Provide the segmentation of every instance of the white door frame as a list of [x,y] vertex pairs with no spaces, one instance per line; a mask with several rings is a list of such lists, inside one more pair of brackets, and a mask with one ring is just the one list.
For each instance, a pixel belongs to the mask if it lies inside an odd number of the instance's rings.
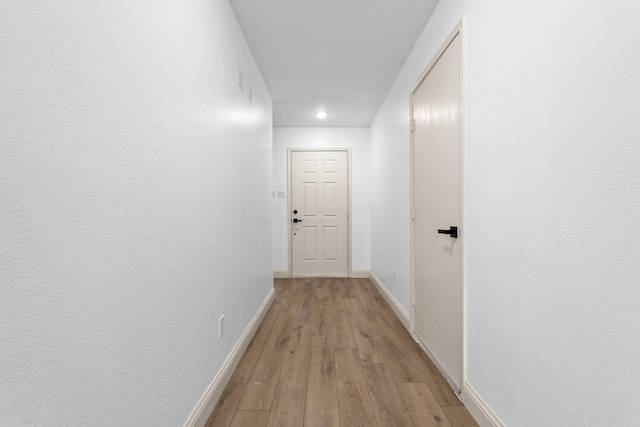
[[288,213],[287,211],[288,231],[288,262],[287,277],[292,278],[292,203],[291,199],[292,191],[292,152],[319,152],[342,151],[347,153],[347,162],[348,166],[347,177],[347,227],[348,277],[352,277],[351,236],[351,211],[352,185],[351,172],[352,168],[351,163],[352,159],[351,148],[330,148],[287,148],[287,155],[288,156],[287,163],[288,167],[287,176],[288,196],[287,201]]
[[[444,42],[413,86],[410,91],[410,119],[413,124],[414,112],[414,94],[444,52],[458,34],[460,38],[460,82],[461,86],[459,119],[460,131],[460,218],[461,268],[462,292],[461,311],[462,335],[461,339],[462,357],[460,395],[462,394],[467,380],[466,373],[466,343],[467,339],[466,308],[467,264],[466,259],[467,237],[466,193],[467,189],[466,172],[466,117],[465,54],[465,19],[462,18]],[[414,163],[414,133],[410,132],[410,235],[410,270],[409,274],[411,307],[410,314],[410,330],[415,339],[415,301],[414,254]],[[449,381],[444,369],[438,364],[437,360],[431,352],[423,346],[420,339],[416,339],[418,343],[428,355],[444,376]]]

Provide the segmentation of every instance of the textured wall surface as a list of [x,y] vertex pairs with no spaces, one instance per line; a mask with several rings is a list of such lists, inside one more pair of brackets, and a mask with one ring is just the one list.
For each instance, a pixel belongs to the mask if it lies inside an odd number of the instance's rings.
[[468,381],[503,421],[509,426],[634,426],[640,418],[640,261],[640,119],[640,3],[633,1],[609,2],[559,2],[451,1],[441,0],[372,125],[372,178],[371,267],[406,308],[409,285],[392,286],[390,268],[403,268],[403,278],[408,275],[408,223],[409,105],[408,91],[461,17],[467,16],[466,48],[468,101],[467,173],[468,193],[466,202],[468,219],[467,346]]
[[[114,1],[0,2],[0,385],[0,426],[178,426],[184,423],[272,287],[271,152],[271,100],[227,1]],[[218,341],[217,317],[226,314],[226,334]],[[237,85],[239,66],[244,72],[245,91]]]
[[[287,148],[351,148],[352,162],[352,199],[351,203],[352,221],[352,270],[369,270],[369,252],[370,248],[369,237],[369,212],[370,172],[369,164],[370,134],[369,128],[330,127],[316,127],[312,128],[294,127],[275,127],[273,134],[273,168],[274,190],[287,191]],[[288,230],[287,199],[281,199],[275,198],[274,203],[274,270],[287,270],[288,263]]]
[[[404,82],[397,80],[371,125],[371,189],[371,236],[370,269],[382,282],[404,308],[409,312],[410,300],[409,273],[410,217],[410,176],[409,111],[408,92],[401,89]],[[394,269],[396,272],[394,282]]]

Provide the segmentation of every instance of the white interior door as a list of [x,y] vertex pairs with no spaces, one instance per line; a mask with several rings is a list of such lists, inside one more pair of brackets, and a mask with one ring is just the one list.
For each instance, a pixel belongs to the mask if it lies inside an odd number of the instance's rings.
[[[413,272],[415,305],[413,311],[414,319],[414,333],[456,391],[460,392],[463,362],[463,311],[461,248],[461,194],[461,159],[460,155],[461,139],[460,123],[461,69],[460,36],[458,32],[412,92],[412,107],[414,124],[413,139],[413,209],[414,213],[413,230]],[[454,235],[452,227],[457,227],[458,237]]]
[[321,276],[348,277],[348,151],[291,151],[291,213],[291,240],[292,277],[311,276]]

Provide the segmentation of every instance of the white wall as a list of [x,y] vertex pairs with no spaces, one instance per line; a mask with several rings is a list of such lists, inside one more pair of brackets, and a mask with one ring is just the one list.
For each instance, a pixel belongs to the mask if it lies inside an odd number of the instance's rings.
[[[613,2],[575,1],[508,2],[495,0],[455,1],[441,0],[372,125],[372,181],[371,267],[403,305],[408,309],[408,234],[409,90],[462,15],[467,15],[468,155],[467,235],[468,251],[467,380],[507,426],[636,425],[640,416],[640,285],[640,223],[637,216],[640,209],[640,36],[640,3],[632,1]],[[401,283],[395,287],[389,279],[391,268],[402,268]]]
[[[409,205],[410,201],[409,192],[410,167],[409,160],[409,140],[408,99],[404,100],[406,106],[390,102],[390,97],[396,95],[392,90],[376,116],[371,126],[371,170],[376,172],[371,174],[371,188],[375,189],[371,195],[370,209],[371,221],[371,236],[370,269],[408,312],[410,303],[409,276]],[[397,90],[397,82],[393,89]],[[396,273],[394,282],[394,269]]]
[[[271,100],[227,0],[104,2],[1,2],[0,20],[0,264],[0,425],[7,426],[178,426],[184,423],[272,287],[271,152]],[[237,85],[238,67],[242,67],[246,85],[253,89],[253,105]],[[218,342],[217,317],[226,314],[226,335]]]
[[275,127],[273,133],[273,187],[276,192],[273,209],[274,215],[274,256],[273,267],[274,271],[286,271],[288,267],[288,230],[287,199],[277,199],[277,191],[287,191],[287,148],[352,148],[352,160],[352,270],[369,271],[369,207],[370,177],[369,160],[370,132],[369,128],[329,127],[316,127],[312,128],[298,127]]

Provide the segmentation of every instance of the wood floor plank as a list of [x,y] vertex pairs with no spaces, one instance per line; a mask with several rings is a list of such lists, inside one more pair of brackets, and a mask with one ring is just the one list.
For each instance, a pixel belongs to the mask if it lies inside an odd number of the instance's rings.
[[376,425],[374,412],[370,397],[366,380],[360,362],[360,358],[356,349],[346,348],[336,348],[335,353],[337,385],[339,404],[340,421],[342,426],[347,426],[368,427]]
[[331,320],[331,308],[329,295],[326,289],[316,289],[313,302],[312,329],[312,336],[326,336],[330,337],[332,335]]
[[446,415],[452,426],[453,427],[479,427],[479,425],[473,418],[465,406],[443,406],[442,408]]
[[380,333],[392,339],[399,348],[404,348],[406,343],[411,347],[416,345],[415,341],[404,325],[382,297],[375,306],[372,306],[371,310],[376,313],[372,323],[376,329],[381,331]]
[[295,288],[293,280],[282,280],[278,281],[274,281],[274,299],[280,303],[287,310],[291,301],[295,298],[297,294],[297,290]]
[[431,390],[438,402],[442,406],[462,406],[462,403],[446,380],[439,374],[437,375],[422,375],[425,382]]
[[323,336],[313,336],[311,339],[311,348],[306,399],[304,423],[304,427],[339,427],[340,425],[337,391],[335,363],[334,351],[331,337]]
[[399,320],[395,312],[387,302],[383,295],[380,292],[376,286],[370,281],[371,286],[376,290],[376,297],[374,298],[378,305],[382,314],[387,317],[391,320]]
[[343,293],[341,292],[338,292],[334,293],[330,293],[330,304],[332,309],[335,310],[342,310],[346,311],[347,307],[345,303],[346,300]]
[[324,278],[319,280],[319,285],[314,288],[314,291],[315,295],[320,297],[329,296],[329,288],[331,283],[335,282],[335,279],[331,278]]
[[247,384],[239,405],[238,406],[238,410],[270,410],[273,400],[273,398],[277,384],[275,380],[270,381],[263,381],[251,382]]
[[392,340],[386,336],[379,339],[378,340],[379,345],[383,352],[386,361],[391,371],[394,378],[397,383],[416,383],[423,382],[423,377],[412,362],[409,356],[404,350],[403,348],[398,348]]
[[405,350],[416,367],[421,372],[423,376],[426,374],[439,376],[440,374],[437,368],[399,320],[392,321],[390,322],[384,318],[381,319],[386,322],[387,327],[394,333],[396,338],[397,338],[396,343],[401,343]]
[[294,325],[289,342],[278,381],[267,426],[286,426],[297,427],[302,426],[305,412],[305,396],[307,384],[311,331],[311,324],[306,322],[299,322]]
[[360,357],[362,362],[379,363],[384,363],[385,359],[376,339],[376,335],[366,315],[359,299],[354,298],[344,300],[349,313],[353,333]]
[[239,409],[244,410],[268,410],[270,409],[285,353],[289,342],[293,321],[293,317],[291,312],[285,310],[279,312],[271,332],[258,361],[256,364],[239,405]]
[[[386,318],[379,310],[369,315],[370,322],[376,333],[377,337],[386,337],[390,339],[397,348],[402,350],[406,352],[406,348],[405,343],[406,338],[400,337],[394,329],[390,327]],[[370,307],[370,310],[375,311],[378,306]],[[406,334],[412,340],[407,331]]]
[[376,305],[382,298],[377,289],[372,283],[369,279],[354,279],[354,286],[358,294],[361,301],[365,304],[369,304]]
[[398,385],[400,389],[401,393],[416,426],[421,427],[452,427],[442,408],[437,401],[428,387],[425,383],[404,383]]
[[332,306],[337,298],[345,299],[344,298],[343,284],[338,279],[334,279],[328,283],[327,288],[331,301]]
[[334,348],[356,348],[356,344],[350,319],[350,318],[343,294],[340,294],[331,299],[331,325]]
[[394,380],[391,372],[387,365],[383,363],[362,363],[366,378],[377,423],[380,426],[400,426],[405,427],[414,426],[413,420],[405,403],[400,394],[400,390]]
[[357,298],[358,298],[357,292],[355,288],[354,287],[353,279],[342,279],[342,281],[344,297],[348,299]]
[[[393,316],[396,318],[391,321],[382,313],[372,323],[377,334],[390,338],[398,349],[402,349],[407,353],[400,355],[403,361],[402,365],[412,372],[405,380],[401,380],[405,368],[391,361],[390,368],[395,369],[394,374],[399,382],[420,382],[415,376],[417,371],[423,382],[426,375],[429,382],[436,382],[432,377],[440,377],[441,375],[437,368],[416,342],[394,313]],[[445,402],[455,402],[451,399],[452,395],[445,390],[441,393],[438,393],[441,400]],[[434,388],[440,389],[441,384],[434,384]],[[385,355],[388,361],[390,356]],[[454,394],[455,401],[458,401]],[[412,365],[415,369],[411,368]]]
[[449,405],[458,406],[463,405],[448,383],[444,379],[435,365],[410,335],[404,326],[398,320],[387,324],[396,332],[396,336],[402,341],[409,358],[422,377],[423,381],[427,384],[438,401],[440,405]]
[[325,277],[322,281],[322,285],[320,289],[324,289],[326,292],[327,297],[329,294],[329,289],[335,286],[336,281],[336,277]]
[[[269,411],[248,411],[240,410],[236,412],[230,427],[263,427],[267,425],[268,415],[269,417]],[[212,427],[217,427],[217,425],[213,425]]]
[[312,284],[307,284],[302,287],[296,303],[297,305],[297,310],[295,320],[297,322],[304,322],[311,323],[313,315],[313,306],[314,290]]
[[226,427],[230,425],[246,386],[246,384],[238,383],[229,383],[224,390],[206,424],[205,427]]
[[254,368],[261,354],[272,329],[278,314],[282,310],[282,305],[275,300],[270,307],[261,324],[258,330],[254,336],[232,376],[229,382],[248,383]]
[[439,376],[441,375],[439,371],[433,362],[429,358],[421,348],[417,344],[406,350],[414,365],[417,367],[424,379],[425,375],[434,376]]
[[[335,283],[335,278],[320,278],[322,279],[318,279],[318,285],[314,288],[315,292],[320,291],[323,296],[326,295],[328,296],[328,291],[330,286],[334,281]],[[324,295],[323,293],[324,290]]]

